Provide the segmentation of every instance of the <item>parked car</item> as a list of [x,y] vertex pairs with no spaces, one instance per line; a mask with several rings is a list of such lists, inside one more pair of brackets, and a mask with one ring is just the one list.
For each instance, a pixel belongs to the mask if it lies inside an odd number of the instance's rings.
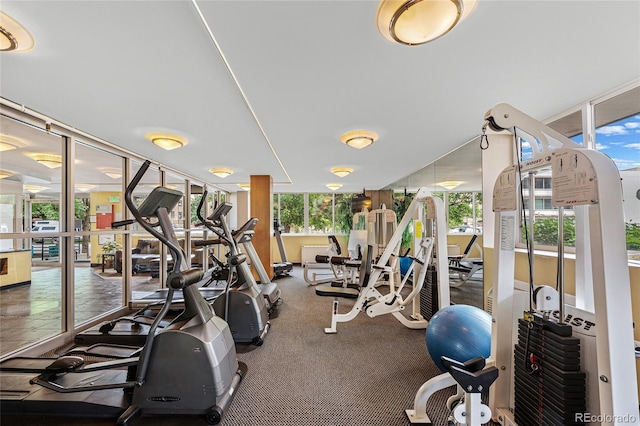
[[461,226],[454,228],[450,229],[449,233],[467,233],[472,234],[470,233],[481,234],[482,232],[482,228],[480,227],[476,227],[475,230],[472,226],[466,225],[461,225]]

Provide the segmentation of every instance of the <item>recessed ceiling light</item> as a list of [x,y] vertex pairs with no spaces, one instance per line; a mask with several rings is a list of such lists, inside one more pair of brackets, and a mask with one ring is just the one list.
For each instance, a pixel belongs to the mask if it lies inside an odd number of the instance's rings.
[[234,173],[232,169],[228,168],[220,167],[216,168],[213,168],[209,170],[211,173],[221,178],[225,178],[233,174]]
[[477,5],[477,0],[449,0],[445,1],[409,0],[382,0],[379,6],[377,14],[377,25],[381,34],[390,41],[406,45],[418,45],[432,41],[446,34],[471,14]]
[[145,135],[145,138],[149,140],[157,146],[163,149],[167,150],[171,150],[183,147],[188,143],[188,140],[184,137],[168,133],[160,132],[150,132]]
[[363,130],[354,130],[346,133],[341,136],[340,141],[345,144],[352,147],[357,149],[361,149],[366,147],[374,143],[378,139],[378,135],[374,132]]
[[0,51],[5,52],[9,52],[13,51],[18,52],[25,52],[31,50],[34,46],[34,39],[26,29],[15,20],[0,10]]
[[465,182],[462,181],[444,181],[436,184],[449,190],[455,189],[456,188]]
[[353,172],[353,168],[339,166],[341,167],[335,167],[331,168],[330,172],[340,177],[344,177],[352,173]]
[[341,188],[344,185],[337,183],[330,183],[325,186],[333,191],[337,191],[336,190]]
[[243,189],[243,190],[248,191],[250,190],[250,184],[248,183],[240,183],[237,185]]
[[35,154],[30,157],[40,164],[49,168],[52,169],[61,167],[62,163],[62,159],[60,155],[54,154]]

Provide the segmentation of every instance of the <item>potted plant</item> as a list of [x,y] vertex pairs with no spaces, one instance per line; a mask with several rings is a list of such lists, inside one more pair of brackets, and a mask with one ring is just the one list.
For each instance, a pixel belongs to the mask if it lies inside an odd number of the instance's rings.
[[[104,263],[109,261],[113,261],[116,251],[122,248],[121,244],[114,240],[109,240],[101,245],[102,250],[101,259],[104,268]],[[111,265],[108,266],[111,267]]]

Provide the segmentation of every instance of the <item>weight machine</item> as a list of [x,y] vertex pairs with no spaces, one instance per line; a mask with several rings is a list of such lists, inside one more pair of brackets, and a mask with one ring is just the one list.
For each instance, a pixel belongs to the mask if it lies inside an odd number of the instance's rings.
[[[325,329],[325,333],[330,334],[337,333],[337,323],[351,321],[363,310],[372,318],[380,315],[391,314],[406,327],[414,329],[425,329],[428,323],[421,314],[416,296],[420,295],[435,246],[437,275],[439,280],[438,287],[438,298],[440,307],[449,306],[448,262],[447,257],[446,226],[443,200],[435,197],[425,188],[420,188],[382,253],[373,266],[369,278],[361,289],[353,307],[348,313],[338,314],[339,303],[337,298],[333,300],[331,326]],[[420,217],[415,222],[415,245],[413,261],[399,286],[391,286],[388,294],[382,294],[376,286],[393,261],[392,257],[397,254],[404,230],[410,225],[414,216]],[[413,274],[413,287],[407,296],[401,294],[408,280]],[[408,317],[401,313],[411,303],[413,313]],[[436,225],[436,235],[432,234],[434,221]]]
[[[501,373],[490,391],[489,405],[496,421],[503,425],[519,425],[518,414],[531,409],[544,413],[545,400],[532,409],[523,394],[522,375],[518,378],[518,370],[522,366],[514,364],[514,348],[518,316],[522,319],[522,311],[527,310],[528,324],[541,324],[543,329],[558,334],[567,330],[581,341],[580,368],[585,372],[586,413],[574,413],[575,421],[583,420],[586,414],[601,420],[603,425],[640,422],[637,387],[630,285],[626,250],[622,192],[619,173],[613,161],[601,152],[584,148],[547,126],[506,104],[499,104],[486,113],[481,146],[488,143],[486,128],[498,132],[507,131],[531,145],[533,155],[532,159],[506,167],[496,181],[493,193],[493,208],[495,218],[492,308],[493,322],[491,360]],[[522,174],[532,174],[543,167],[551,169],[552,204],[560,210],[559,235],[562,236],[562,213],[564,208],[573,207],[576,219],[576,306],[566,305],[564,299],[563,238],[559,237],[557,303],[550,308],[543,301],[549,297],[537,297],[538,303],[514,290],[515,250],[518,228],[517,210]],[[529,236],[529,254],[533,256],[533,237]],[[529,365],[534,368],[535,361],[525,352]],[[542,293],[549,293],[547,286],[541,286]],[[531,201],[529,218],[533,217],[533,205]],[[533,192],[532,177],[528,188]],[[531,273],[530,284],[532,289],[534,281]]]

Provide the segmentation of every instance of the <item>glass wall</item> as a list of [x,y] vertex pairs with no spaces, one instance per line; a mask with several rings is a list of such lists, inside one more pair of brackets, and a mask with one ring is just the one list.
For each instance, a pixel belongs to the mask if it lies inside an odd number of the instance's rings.
[[[130,218],[124,199],[123,191],[127,176],[134,176],[142,161],[71,128],[59,127],[25,111],[17,111],[3,105],[0,109],[0,339],[0,358],[47,340],[60,343],[78,328],[97,322],[106,315],[124,309],[131,300],[145,295],[163,286],[167,262],[166,251],[157,240],[136,224],[123,228],[112,228],[112,222]],[[196,228],[194,203],[202,196],[202,183],[191,185],[189,178],[177,172],[163,171],[156,165],[151,165],[132,197],[138,206],[161,181],[189,195],[187,188],[198,188],[190,198],[185,198],[170,214],[176,231],[185,242],[194,237]],[[214,191],[210,202],[219,201],[221,194]],[[197,255],[189,244],[185,248],[192,258]]]
[[63,313],[62,270],[61,266],[64,261],[63,240],[64,209],[61,209],[61,187],[63,183],[64,161],[62,155],[64,141],[62,137],[31,125],[0,115],[1,139],[0,208],[0,333],[2,344],[0,351],[2,355],[61,333],[66,330]]
[[298,194],[273,194],[273,210],[274,218],[280,225],[282,233],[299,234],[321,234],[348,233],[352,226],[353,213],[351,204],[354,193],[300,193]]
[[[125,210],[123,192],[123,157],[90,146],[86,142],[75,141],[74,224],[74,317],[75,325],[81,325],[111,311],[121,308],[124,302],[123,279],[123,234],[112,228],[112,222],[122,220]],[[94,164],[101,164],[97,169]]]

